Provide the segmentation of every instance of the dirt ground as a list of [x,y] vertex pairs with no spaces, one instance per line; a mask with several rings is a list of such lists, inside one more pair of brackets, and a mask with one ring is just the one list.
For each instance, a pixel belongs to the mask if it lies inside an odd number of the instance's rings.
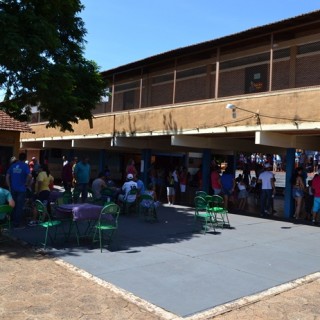
[[[131,299],[127,299],[122,295],[73,270],[56,260],[42,253],[38,252],[15,241],[0,237],[0,319],[11,320],[34,319],[72,319],[91,320],[110,319],[114,320],[121,319],[139,320],[182,319],[174,315],[151,308]],[[257,302],[238,308],[234,308],[228,312],[214,317],[210,312],[190,317],[190,319],[240,320],[245,319],[257,320],[282,319],[299,320],[320,319],[320,282],[319,278],[307,283],[303,284],[295,288],[270,297],[266,297]]]

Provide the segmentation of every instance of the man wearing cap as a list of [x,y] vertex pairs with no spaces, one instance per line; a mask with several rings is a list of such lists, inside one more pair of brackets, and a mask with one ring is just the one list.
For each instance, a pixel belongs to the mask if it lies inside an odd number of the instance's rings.
[[260,198],[261,200],[260,215],[264,217],[267,213],[268,215],[271,206],[272,196],[275,192],[274,176],[272,170],[271,172],[272,166],[268,163],[267,162],[264,166],[264,171],[259,175],[258,179],[258,183],[261,183],[261,194]]
[[120,194],[118,199],[122,202],[126,201],[130,203],[133,203],[136,199],[136,194],[129,194],[129,193],[132,189],[136,189],[138,188],[137,183],[133,180],[134,178],[133,174],[129,173],[128,175],[127,173],[127,181],[123,184],[122,189],[122,194]]

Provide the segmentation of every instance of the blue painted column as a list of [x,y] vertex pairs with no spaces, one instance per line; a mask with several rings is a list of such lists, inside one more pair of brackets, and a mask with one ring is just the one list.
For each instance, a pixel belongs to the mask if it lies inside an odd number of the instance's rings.
[[99,164],[99,171],[97,172],[104,172],[104,170],[106,162],[106,151],[105,149],[101,149],[100,151]]
[[202,190],[208,193],[210,193],[210,176],[211,154],[211,150],[209,149],[205,149],[203,150],[202,167]]
[[287,149],[286,156],[286,177],[285,182],[284,201],[284,217],[288,219],[293,216],[294,208],[294,201],[292,195],[291,178],[294,171],[295,159],[295,149],[291,148]]
[[141,166],[141,178],[144,183],[145,186],[147,187],[149,180],[148,174],[151,166],[151,155],[152,157],[151,149],[143,149],[142,152],[142,157],[141,157],[143,162]]
[[235,155],[228,155],[227,158],[227,164],[228,166],[232,171],[235,176],[236,166],[236,160],[237,160]]

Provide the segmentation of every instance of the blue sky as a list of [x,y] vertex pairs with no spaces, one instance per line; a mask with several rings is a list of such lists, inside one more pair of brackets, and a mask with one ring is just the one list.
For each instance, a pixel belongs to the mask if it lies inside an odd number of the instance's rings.
[[218,38],[256,27],[275,22],[320,9],[320,2],[316,0],[269,0],[265,1],[249,0],[244,1],[238,0],[124,0],[81,0],[85,8],[80,15],[84,22],[87,29],[85,55],[87,59],[96,61],[102,71],[110,69],[151,56],[178,48]]

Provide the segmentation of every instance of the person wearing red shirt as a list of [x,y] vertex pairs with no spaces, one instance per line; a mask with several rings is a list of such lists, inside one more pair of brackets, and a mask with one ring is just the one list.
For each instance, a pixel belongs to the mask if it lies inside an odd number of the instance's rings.
[[219,195],[221,192],[221,177],[219,171],[219,166],[216,165],[212,171],[211,174],[211,185],[214,195]]
[[318,170],[318,174],[314,176],[313,180],[312,181],[312,187],[314,195],[314,199],[312,211],[313,216],[313,220],[312,223],[315,224],[317,223],[317,214],[319,213],[320,209],[320,170]]

